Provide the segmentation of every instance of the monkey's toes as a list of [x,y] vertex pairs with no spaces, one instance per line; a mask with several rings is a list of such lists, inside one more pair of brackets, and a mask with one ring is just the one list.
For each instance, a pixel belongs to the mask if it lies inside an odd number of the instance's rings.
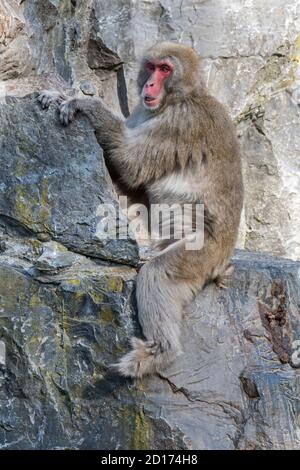
[[221,289],[226,290],[228,289],[228,285],[227,282],[229,281],[225,281],[223,280],[218,279],[214,281],[216,282],[215,283],[217,287]]
[[145,349],[145,350],[148,354],[155,355],[157,354],[160,348],[160,345],[154,341],[147,341],[144,343]]

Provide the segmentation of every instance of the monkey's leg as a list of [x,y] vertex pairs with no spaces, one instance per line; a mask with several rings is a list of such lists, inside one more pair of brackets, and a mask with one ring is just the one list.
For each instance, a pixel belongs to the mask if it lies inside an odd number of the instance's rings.
[[193,260],[195,256],[195,251],[185,251],[183,243],[174,243],[174,248],[168,249],[144,265],[139,272],[137,279],[136,293],[139,319],[146,341],[134,339],[132,343],[133,350],[123,357],[115,367],[122,375],[132,377],[141,377],[145,375],[160,372],[181,353],[180,335],[182,314],[184,307],[190,303],[196,292],[202,288],[211,272],[210,260],[211,256],[211,248],[209,247],[199,250],[197,264],[198,273],[194,272]]

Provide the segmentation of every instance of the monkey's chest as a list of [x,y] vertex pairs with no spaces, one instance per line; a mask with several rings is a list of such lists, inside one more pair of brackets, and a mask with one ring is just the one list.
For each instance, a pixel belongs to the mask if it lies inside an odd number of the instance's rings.
[[184,204],[196,202],[200,202],[201,197],[199,176],[190,173],[185,175],[178,173],[173,173],[155,182],[146,189],[150,204]]

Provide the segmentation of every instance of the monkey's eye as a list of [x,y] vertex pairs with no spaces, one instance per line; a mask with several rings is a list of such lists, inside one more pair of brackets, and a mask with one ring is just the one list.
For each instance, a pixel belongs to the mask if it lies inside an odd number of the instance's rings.
[[147,70],[153,72],[155,69],[155,64],[151,63],[152,62],[147,62],[145,67],[146,67]]
[[169,73],[171,71],[171,67],[167,64],[162,64],[160,67],[160,71],[164,72],[165,73]]

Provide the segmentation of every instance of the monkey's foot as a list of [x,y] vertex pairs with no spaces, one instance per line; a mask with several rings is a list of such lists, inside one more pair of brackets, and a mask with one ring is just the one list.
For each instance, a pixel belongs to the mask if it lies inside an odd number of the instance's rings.
[[228,288],[228,284],[229,280],[227,277],[223,276],[218,276],[214,281],[217,287],[222,289],[226,289]]
[[117,363],[110,366],[120,374],[124,376],[133,378],[137,377],[139,378],[147,374],[153,373],[156,371],[155,362],[155,357],[158,353],[159,347],[155,342],[149,341],[144,341],[140,339],[133,337],[131,340],[131,344],[133,349],[123,357]]
[[222,289],[226,289],[228,288],[228,284],[230,280],[230,278],[234,270],[234,267],[231,263],[222,274],[217,276],[214,280],[214,281],[217,286],[218,287]]
[[60,122],[66,126],[70,124],[74,119],[75,115],[79,110],[78,105],[78,100],[76,98],[64,101],[60,104],[60,111],[59,109],[60,115]]
[[50,104],[55,102],[59,104],[65,100],[65,96],[64,98],[60,93],[55,91],[43,90],[38,97],[38,101],[40,102],[43,109],[47,109],[50,105]]

